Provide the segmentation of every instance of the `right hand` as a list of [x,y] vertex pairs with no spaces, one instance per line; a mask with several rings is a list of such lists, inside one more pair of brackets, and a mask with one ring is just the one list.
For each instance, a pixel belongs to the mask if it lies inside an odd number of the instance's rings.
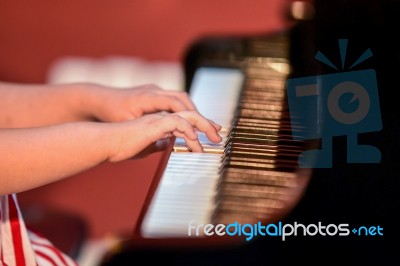
[[203,152],[203,148],[198,139],[197,131],[204,132],[210,141],[214,143],[218,143],[222,141],[221,136],[217,133],[221,130],[221,126],[206,118],[196,111],[183,111],[175,113],[158,113],[146,115],[131,121],[109,124],[112,126],[121,126],[123,130],[119,130],[119,137],[116,142],[110,153],[109,160],[111,162],[121,161],[133,157],[150,145],[160,140],[168,138],[173,136],[183,138],[191,152]]

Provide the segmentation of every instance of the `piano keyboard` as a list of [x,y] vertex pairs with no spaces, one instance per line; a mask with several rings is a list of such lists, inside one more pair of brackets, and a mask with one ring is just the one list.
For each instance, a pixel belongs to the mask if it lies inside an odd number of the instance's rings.
[[174,143],[174,147],[162,176],[141,224],[141,235],[146,238],[179,237],[188,237],[188,224],[249,223],[272,220],[281,209],[285,208],[285,203],[291,188],[296,187],[295,172],[299,151],[298,145],[292,140],[290,124],[284,102],[286,77],[288,73],[288,64],[284,58],[254,58],[254,60],[247,59],[245,67],[241,70],[226,68],[200,68],[194,77],[190,94],[200,113],[223,126],[221,133],[223,140],[219,145],[211,143],[201,134],[200,139],[204,147],[205,153],[193,153],[188,151],[182,139],[177,138]]

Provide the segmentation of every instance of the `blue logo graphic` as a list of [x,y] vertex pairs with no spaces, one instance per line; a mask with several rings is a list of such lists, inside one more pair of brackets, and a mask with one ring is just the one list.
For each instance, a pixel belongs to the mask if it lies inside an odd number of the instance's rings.
[[[295,140],[321,140],[321,145],[318,149],[305,151],[299,155],[299,167],[306,168],[332,168],[332,136],[347,136],[347,163],[379,163],[381,159],[381,153],[375,146],[358,144],[358,133],[377,132],[382,129],[376,74],[374,69],[350,71],[353,67],[373,56],[371,50],[367,49],[345,72],[289,79],[286,84],[291,122],[293,131],[292,136]],[[341,68],[345,71],[345,62],[348,39],[339,39],[339,46],[341,58]],[[335,69],[339,69],[327,58],[319,51],[314,58]]]

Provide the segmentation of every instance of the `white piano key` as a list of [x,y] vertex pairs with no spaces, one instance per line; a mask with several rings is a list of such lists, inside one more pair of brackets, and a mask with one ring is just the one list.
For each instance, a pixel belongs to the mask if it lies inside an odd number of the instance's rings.
[[[210,221],[214,205],[214,198],[216,191],[216,186],[219,176],[219,165],[220,155],[216,154],[198,153],[171,153],[171,160],[178,163],[172,166],[168,165],[161,179],[143,222],[142,231],[143,236],[147,237],[178,236],[187,236],[188,223],[194,219],[197,223],[205,223]],[[192,168],[188,168],[185,164],[185,160],[197,162]],[[202,158],[204,158],[204,164],[202,165]],[[168,170],[175,167],[174,171]],[[184,171],[179,171],[179,169],[184,169]],[[204,171],[205,167],[208,170]]]

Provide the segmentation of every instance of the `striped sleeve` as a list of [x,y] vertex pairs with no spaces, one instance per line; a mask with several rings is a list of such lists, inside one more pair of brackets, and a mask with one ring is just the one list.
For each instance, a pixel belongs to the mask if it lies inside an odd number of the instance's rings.
[[26,227],[17,202],[16,194],[0,196],[0,266],[77,266],[76,262],[52,245],[52,243],[43,237],[35,233],[28,231]]

